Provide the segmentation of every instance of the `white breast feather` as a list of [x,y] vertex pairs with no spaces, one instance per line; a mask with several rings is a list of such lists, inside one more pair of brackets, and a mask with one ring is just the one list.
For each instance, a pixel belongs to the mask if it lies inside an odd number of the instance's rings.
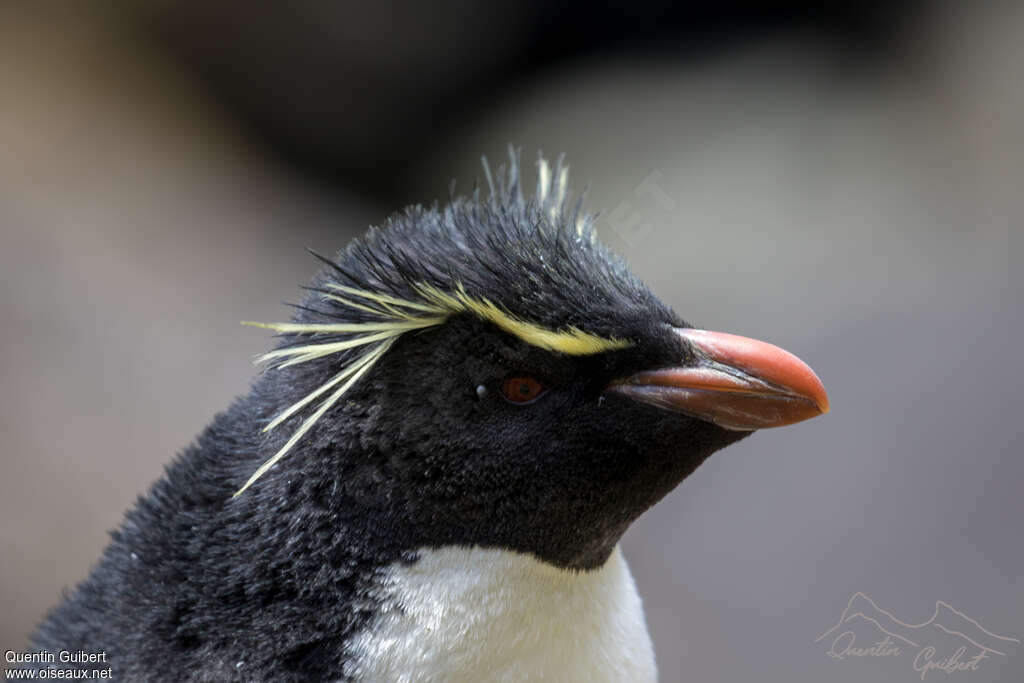
[[640,599],[631,575],[618,547],[602,568],[587,572],[564,571],[523,554],[475,548],[453,547],[420,551],[420,559],[412,565],[391,567],[383,588],[384,606],[379,616],[352,644],[351,674],[359,680],[409,683],[423,681],[609,681],[639,683],[656,680],[656,667]]

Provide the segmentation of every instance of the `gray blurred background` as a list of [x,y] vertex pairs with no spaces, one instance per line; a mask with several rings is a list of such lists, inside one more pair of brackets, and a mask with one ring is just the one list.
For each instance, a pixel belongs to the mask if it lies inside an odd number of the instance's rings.
[[[818,642],[859,590],[904,623],[926,622],[942,600],[996,635],[1024,640],[1024,440],[1021,427],[1024,176],[1024,4],[1013,2],[891,2],[881,11],[839,2],[825,10],[800,2],[669,3],[643,0],[597,9],[583,2],[443,2],[376,9],[310,0],[288,3],[198,2],[3,3],[0,16],[0,650],[21,648],[46,609],[85,575],[126,508],[217,411],[246,389],[268,336],[237,321],[282,319],[317,265],[303,248],[331,253],[402,205],[445,198],[450,179],[469,191],[482,153],[500,160],[509,141],[523,147],[524,159],[567,152],[576,188],[587,185],[601,235],[685,318],[703,327],[772,340],[815,367],[829,391],[833,413],[797,427],[761,433],[712,458],[629,531],[623,544],[645,602],[663,681],[916,681],[912,652],[893,657],[828,657],[832,637]],[[929,672],[925,680],[1024,681],[1024,646],[1006,639],[975,671]],[[857,646],[869,646],[878,634],[858,623]],[[957,646],[928,631],[940,657]]]

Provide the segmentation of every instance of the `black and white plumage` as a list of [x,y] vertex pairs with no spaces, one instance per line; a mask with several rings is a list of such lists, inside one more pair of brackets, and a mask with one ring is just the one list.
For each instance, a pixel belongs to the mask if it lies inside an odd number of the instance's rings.
[[36,649],[105,651],[120,680],[651,680],[656,673],[639,599],[616,544],[628,525],[716,451],[762,426],[785,424],[828,410],[824,394],[810,370],[774,346],[692,330],[596,239],[590,217],[568,199],[567,167],[539,162],[538,191],[526,199],[515,155],[486,195],[454,199],[442,209],[407,208],[324,264],[290,323],[269,324],[283,336],[249,393],[219,415],[128,513],[93,572],[50,613],[33,638]]

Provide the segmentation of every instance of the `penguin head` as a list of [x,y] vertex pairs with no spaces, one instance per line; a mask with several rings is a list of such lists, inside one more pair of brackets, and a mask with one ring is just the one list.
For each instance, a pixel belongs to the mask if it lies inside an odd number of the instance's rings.
[[602,565],[629,524],[682,481],[713,453],[761,428],[792,423],[828,411],[824,389],[810,368],[788,353],[763,342],[695,329],[661,301],[596,239],[590,216],[567,205],[567,168],[560,163],[552,172],[542,158],[536,195],[523,198],[516,157],[491,185],[489,197],[454,198],[444,209],[411,208],[394,217],[325,264],[291,323],[265,325],[282,333],[285,340],[265,358],[274,364],[260,393],[266,408],[266,461],[247,483],[267,495],[288,495],[280,482],[304,476],[325,501],[350,518],[354,509],[371,510],[393,543],[408,549],[453,545],[495,547],[531,554],[560,568],[589,569]]

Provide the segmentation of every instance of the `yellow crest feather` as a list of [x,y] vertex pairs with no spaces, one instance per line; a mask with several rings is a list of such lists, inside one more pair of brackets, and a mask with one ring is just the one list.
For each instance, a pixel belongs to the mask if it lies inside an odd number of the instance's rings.
[[322,385],[275,417],[262,431],[267,432],[289,419],[312,402],[340,384],[299,427],[275,455],[262,464],[234,496],[241,494],[284,456],[312,427],[386,352],[401,335],[411,330],[427,328],[443,324],[452,314],[469,313],[494,324],[501,329],[533,346],[569,355],[588,355],[626,348],[632,344],[627,340],[600,337],[574,327],[552,330],[517,317],[487,299],[470,296],[459,282],[453,292],[445,292],[433,286],[424,284],[414,287],[422,300],[412,301],[381,293],[335,284],[326,285],[329,289],[346,294],[350,299],[333,294],[322,294],[324,298],[376,315],[380,320],[351,323],[242,323],[289,334],[351,334],[356,336],[343,340],[286,347],[263,354],[257,362],[282,361],[275,367],[282,368],[365,346],[375,345]]
[[[316,423],[392,346],[400,336],[410,331],[442,325],[452,315],[471,314],[538,348],[574,356],[590,355],[630,347],[631,341],[611,337],[602,337],[574,327],[551,329],[518,317],[490,300],[469,295],[461,283],[455,282],[451,291],[443,291],[436,286],[425,284],[414,285],[415,298],[409,299],[335,283],[326,283],[320,296],[325,300],[372,315],[372,319],[358,322],[292,323],[242,323],[286,334],[315,335],[347,335],[344,339],[299,344],[274,350],[260,356],[257,362],[273,362],[275,368],[282,368],[366,347],[330,379],[274,417],[262,430],[268,432],[287,421],[312,403],[327,395],[273,456],[260,465],[235,496],[243,492],[286,455]],[[536,197],[552,223],[562,214],[568,186],[568,168],[560,158],[554,172],[542,155],[538,161],[538,185]],[[582,215],[576,214],[574,228],[582,236],[585,221]],[[494,197],[493,182],[485,162],[485,172]]]

